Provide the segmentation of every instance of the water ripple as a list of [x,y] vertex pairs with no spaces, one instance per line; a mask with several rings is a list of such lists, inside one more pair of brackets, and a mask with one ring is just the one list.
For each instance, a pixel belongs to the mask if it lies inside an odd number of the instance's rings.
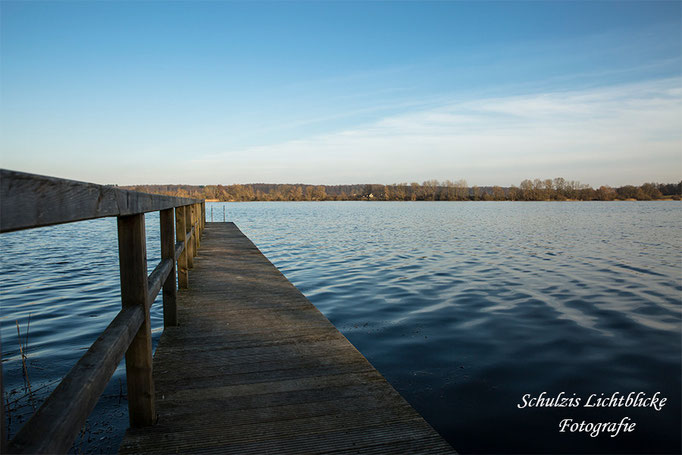
[[[682,315],[680,204],[574,203],[487,204],[451,203],[323,203],[290,205],[285,212],[277,204],[227,204],[231,216],[267,256],[321,309],[415,407],[461,452],[578,452],[679,452],[680,402],[680,334]],[[657,415],[637,413],[641,428],[634,438],[605,441],[580,438],[559,439],[551,413],[519,414],[514,405],[524,393],[569,391],[579,395],[619,390],[662,391],[672,405]],[[267,211],[268,224],[258,220]],[[655,433],[657,446],[650,444]]]
[[[549,453],[643,453],[680,452],[682,288],[682,203],[431,203],[327,202],[323,203],[227,203],[227,213],[260,249],[349,339],[413,406],[462,453]],[[5,390],[19,389],[22,383],[15,320],[24,330],[31,314],[29,349],[32,382],[43,385],[62,376],[107,325],[120,308],[115,220],[107,219],[0,235],[2,282],[0,294]],[[524,393],[606,393],[637,391],[660,392],[669,399],[669,405],[658,413],[633,409],[630,417],[638,422],[637,431],[626,438],[565,437],[556,430],[560,417],[600,420],[623,417],[617,412],[534,410],[522,413],[515,407]],[[116,415],[116,437],[87,447],[98,452],[116,446],[127,424],[124,410],[104,397],[90,419]],[[147,215],[149,269],[158,261],[158,214]],[[158,298],[151,310],[154,344],[162,328],[162,311]],[[120,367],[104,395],[115,396],[124,373]]]

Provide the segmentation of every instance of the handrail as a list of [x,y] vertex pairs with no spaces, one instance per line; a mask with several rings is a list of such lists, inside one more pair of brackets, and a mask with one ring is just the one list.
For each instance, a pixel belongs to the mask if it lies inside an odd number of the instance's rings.
[[162,260],[148,277],[148,288],[147,303],[151,304],[155,299],[169,275],[173,267],[173,259],[167,258]]
[[[176,294],[176,270],[180,289],[188,287],[188,269],[192,268],[205,224],[205,202],[200,200],[148,194],[99,185],[0,169],[0,233],[110,216],[118,217],[118,233],[122,310],[6,447],[6,435],[0,435],[2,442],[0,453],[66,453],[94,407],[121,359],[125,354],[130,427],[153,425],[156,419],[152,373],[151,331],[149,308],[162,288],[164,328],[177,325]],[[147,272],[144,212],[160,211],[161,260],[148,277]],[[4,401],[0,418],[5,418]],[[2,371],[0,365],[0,389],[2,385]]]
[[175,245],[175,260],[177,261],[180,256],[183,251],[184,253],[185,243],[183,242],[176,242]]
[[70,371],[34,415],[21,429],[13,439],[10,448],[13,452],[32,453],[55,453],[62,452],[73,444],[72,434],[77,434],[97,402],[135,335],[144,321],[144,315],[141,307],[130,307],[122,310]]
[[121,189],[114,186],[108,186],[0,169],[0,232],[5,232],[104,217],[123,216],[156,211],[199,203],[196,199],[157,195]]

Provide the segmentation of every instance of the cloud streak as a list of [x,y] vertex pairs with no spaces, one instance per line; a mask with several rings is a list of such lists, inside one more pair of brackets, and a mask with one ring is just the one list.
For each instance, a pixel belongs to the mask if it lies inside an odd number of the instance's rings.
[[351,129],[264,146],[250,147],[207,156],[192,163],[189,172],[204,182],[248,182],[263,181],[325,183],[375,182],[388,183],[417,180],[466,178],[471,184],[517,184],[522,178],[563,176],[593,184],[611,184],[640,183],[646,180],[679,181],[682,161],[682,80],[676,78],[576,91],[551,92],[444,103],[427,109],[406,111]]

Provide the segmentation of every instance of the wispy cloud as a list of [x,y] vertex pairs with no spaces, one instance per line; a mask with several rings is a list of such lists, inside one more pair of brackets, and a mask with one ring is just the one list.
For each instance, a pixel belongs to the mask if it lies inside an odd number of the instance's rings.
[[208,179],[215,182],[248,181],[308,182],[315,183],[380,182],[386,183],[409,180],[466,178],[473,184],[512,184],[528,177],[552,177],[560,175],[594,184],[610,184],[639,183],[645,180],[675,181],[682,173],[682,79],[666,79],[640,83],[577,91],[553,92],[442,103],[432,108],[407,111],[356,128],[269,145],[233,150],[195,160],[189,171],[206,182],[206,168],[214,169]]

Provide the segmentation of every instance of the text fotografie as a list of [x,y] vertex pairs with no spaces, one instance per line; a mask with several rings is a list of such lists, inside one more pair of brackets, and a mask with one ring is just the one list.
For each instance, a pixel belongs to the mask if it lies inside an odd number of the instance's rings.
[[[521,403],[516,404],[518,409],[547,407],[562,408],[575,408],[579,407],[594,408],[627,407],[651,408],[659,412],[666,404],[668,398],[662,397],[659,391],[649,397],[645,392],[631,392],[626,395],[616,391],[610,395],[602,393],[598,394],[594,393],[589,395],[586,400],[574,393],[570,395],[562,391],[555,396],[549,396],[545,391],[536,396],[529,394],[522,395]],[[633,432],[637,424],[626,416],[618,422],[577,422],[570,418],[562,419],[558,426],[560,432],[586,432],[592,437],[596,437],[602,433],[609,433],[612,438],[623,432]]]

